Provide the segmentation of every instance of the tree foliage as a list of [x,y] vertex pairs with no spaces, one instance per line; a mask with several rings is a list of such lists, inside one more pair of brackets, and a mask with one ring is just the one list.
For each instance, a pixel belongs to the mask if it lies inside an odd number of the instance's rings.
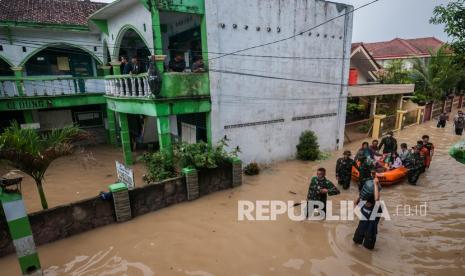
[[171,154],[163,150],[158,152],[148,153],[144,154],[141,158],[145,165],[147,169],[147,173],[143,177],[144,182],[148,183],[157,182],[170,178],[175,177],[176,175],[176,169],[174,160]]
[[39,134],[36,130],[30,129],[22,129],[17,122],[13,122],[0,136],[0,160],[7,160],[11,165],[32,177],[36,183],[41,200],[42,206],[46,210],[48,206],[42,185],[45,173],[51,163],[58,158],[65,155],[71,154],[73,150],[73,142],[89,138],[88,133],[81,130],[77,127],[68,127],[61,129],[55,129],[50,132]]
[[430,52],[431,56],[429,59],[416,58],[414,61],[413,76],[416,82],[416,96],[428,100],[442,100],[455,88],[463,76],[463,68],[461,68],[456,64],[452,55],[447,53],[446,46],[440,48],[437,52]]
[[304,131],[301,135],[299,139],[299,144],[295,147],[297,147],[297,158],[301,160],[309,161],[313,161],[318,159],[320,155],[319,146],[317,139],[317,138],[314,132],[309,130],[310,131]]
[[411,74],[409,70],[405,69],[405,64],[403,60],[399,59],[398,60],[394,60],[390,62],[390,63],[386,65],[385,69],[378,72],[378,79],[381,83],[386,84],[408,84],[412,82]]
[[451,0],[448,4],[436,6],[433,12],[433,16],[430,20],[430,23],[437,24],[445,24],[445,31],[453,40],[451,45],[456,55],[464,57],[465,55],[465,0]]
[[215,145],[211,145],[204,142],[200,142],[195,144],[191,144],[183,143],[176,146],[174,152],[175,157],[180,167],[185,168],[201,169],[210,168],[214,168],[230,159],[232,157],[236,157],[239,151],[238,147],[229,153],[226,149],[228,146],[226,139],[222,139]]

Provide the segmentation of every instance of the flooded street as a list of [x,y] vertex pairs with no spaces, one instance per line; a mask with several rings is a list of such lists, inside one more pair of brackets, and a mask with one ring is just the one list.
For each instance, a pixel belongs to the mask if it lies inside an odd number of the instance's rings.
[[[289,275],[344,275],[365,274],[410,275],[414,274],[433,275],[465,275],[465,166],[457,162],[448,155],[448,148],[460,139],[452,133],[450,124],[444,129],[437,129],[434,122],[409,128],[396,135],[399,144],[405,142],[412,146],[424,134],[429,134],[436,148],[431,168],[421,176],[416,187],[403,183],[382,189],[380,198],[386,202],[392,221],[381,221],[375,250],[369,251],[352,243],[352,236],[358,221],[294,222],[286,216],[279,216],[277,221],[237,221],[237,200],[305,200],[310,177],[315,174],[316,168],[322,166],[327,168],[329,179],[335,181],[334,172],[335,162],[341,152],[335,153],[328,160],[311,163],[295,161],[280,162],[265,170],[258,176],[245,178],[241,187],[212,194],[195,201],[181,204],[142,216],[125,223],[112,225],[39,247],[39,255],[46,275]],[[0,259],[1,275],[19,275],[19,268],[15,255]],[[331,198],[335,204],[344,199],[354,200],[357,193],[356,185],[352,184],[351,189]],[[415,207],[427,203],[427,216],[415,212]],[[361,142],[346,147],[354,152]],[[68,183],[63,183],[63,189],[67,189]],[[409,213],[405,206],[411,206]]]

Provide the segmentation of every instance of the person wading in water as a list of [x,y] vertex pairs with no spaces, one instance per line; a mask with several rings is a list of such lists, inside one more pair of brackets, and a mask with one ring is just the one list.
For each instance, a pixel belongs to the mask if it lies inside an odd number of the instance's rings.
[[342,186],[345,190],[349,188],[351,180],[352,168],[355,164],[354,160],[350,158],[352,152],[348,151],[344,151],[343,156],[343,157],[338,159],[336,165],[336,177],[338,181],[338,184]]
[[[375,204],[380,201],[380,193],[381,187],[377,178],[376,177],[376,170],[372,170],[372,180],[366,182],[358,197],[356,198],[355,203],[357,206],[361,201],[365,203],[361,208],[361,213],[363,216],[360,220],[359,224],[355,232],[353,237],[353,241],[357,244],[363,244],[364,247],[370,250],[374,248],[376,242],[378,225],[380,218],[376,213],[380,213],[380,206]],[[373,212],[377,212],[373,215],[372,214]]]
[[393,136],[393,132],[391,131],[389,131],[386,137],[383,137],[379,145],[379,147],[380,151],[382,147],[383,151],[383,154],[387,154],[390,153],[390,154],[397,151],[397,141]]
[[[327,196],[338,195],[340,192],[334,185],[334,184],[325,177],[326,173],[326,168],[319,168],[317,171],[317,176],[312,177],[309,187],[307,197],[307,201],[318,201],[323,203],[323,207],[322,211],[324,212],[324,217],[326,214],[326,206]],[[309,212],[313,210],[318,207],[310,202],[310,204],[307,204],[307,218],[310,216]]]

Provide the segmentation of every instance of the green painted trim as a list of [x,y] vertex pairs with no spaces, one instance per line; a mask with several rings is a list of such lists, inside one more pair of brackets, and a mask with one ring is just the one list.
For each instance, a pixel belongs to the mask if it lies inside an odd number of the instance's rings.
[[114,111],[111,110],[107,108],[106,110],[107,112],[107,117],[108,135],[108,143],[111,145],[116,145],[116,128],[115,115]]
[[212,128],[211,115],[211,111],[206,114],[206,122],[207,140],[208,144],[212,145],[213,144],[212,137]]
[[117,60],[119,56],[120,46],[125,33],[130,29],[131,29],[137,33],[144,43],[145,45],[149,50],[150,51],[151,50],[149,46],[147,45],[149,45],[140,31],[134,26],[130,24],[125,24],[127,25],[122,26],[118,33],[116,37],[115,42],[113,45],[115,45],[113,52],[112,58],[116,60]]
[[22,257],[18,258],[18,259],[23,276],[24,275],[29,275],[28,272],[28,268],[33,267],[34,267],[38,270],[42,269],[41,268],[41,266],[39,258],[37,253],[35,253]]
[[[156,51],[154,51],[156,55],[163,55],[162,34],[160,17],[159,12],[155,4],[152,4],[151,18],[152,22],[152,27],[153,43],[155,50]],[[156,62],[157,68],[160,72],[164,72],[164,61],[160,60]],[[151,1],[153,0],[148,0]]]
[[23,113],[24,119],[26,124],[34,123],[33,115],[31,110],[24,110]]
[[2,203],[6,203],[14,201],[22,200],[22,198],[20,194],[14,193],[4,193],[2,188],[0,188],[0,200]]
[[96,54],[89,50],[84,47],[77,45],[69,43],[63,42],[55,42],[53,43],[49,43],[37,48],[29,54],[23,59],[19,65],[19,67],[20,67],[24,66],[29,59],[34,55],[43,50],[49,47],[57,46],[62,45],[66,45],[71,47],[78,48],[85,52],[89,54],[100,64],[102,64],[102,61]]
[[234,164],[242,163],[241,159],[240,159],[237,157],[231,157],[231,162]]
[[163,116],[195,113],[210,112],[211,110],[210,97],[201,98],[185,99],[182,98],[178,99],[169,99],[161,100],[146,98],[127,98],[108,96],[104,96],[107,100],[107,107],[113,111],[131,114],[138,114],[157,117],[158,116]]
[[184,175],[193,174],[197,172],[197,170],[193,168],[184,168],[183,167],[182,172]]
[[61,108],[73,106],[91,105],[100,104],[106,104],[106,100],[103,94],[86,94],[84,93],[82,94],[55,96],[22,97],[3,98],[0,102],[0,111],[25,110],[37,110],[55,108]]
[[88,26],[78,25],[53,23],[49,23],[27,22],[21,22],[15,21],[4,20],[0,21],[0,26],[12,27],[33,28],[44,28],[51,29],[66,30],[70,31],[89,32],[90,30]]
[[205,12],[204,4],[204,0],[159,0],[158,3],[158,9],[163,11],[178,12],[185,13],[200,14],[204,14]]
[[201,39],[202,55],[204,62],[206,62],[207,63],[206,65],[208,69],[208,48],[207,30],[207,26],[206,15],[204,14],[201,19]]
[[107,20],[99,19],[90,19],[91,22],[94,23],[101,32],[107,35],[109,35],[109,31],[108,24]]
[[123,183],[119,182],[117,183],[116,183],[109,185],[109,191],[113,193],[123,191],[127,191],[128,189],[127,185]]
[[149,6],[147,1],[152,1],[150,0],[139,0],[140,3],[148,10],[149,10]]
[[27,216],[11,221],[7,222],[10,232],[11,238],[14,240],[32,235],[32,233],[28,217]]
[[22,80],[23,74],[22,70],[16,70],[15,68],[14,72],[15,82],[17,90],[19,95],[22,96],[24,95],[24,92]]
[[124,163],[129,166],[133,164],[132,153],[131,148],[131,144],[129,132],[129,127],[128,123],[127,114],[125,113],[119,113],[119,117],[121,130],[120,132],[121,138],[121,142],[123,150],[123,155]]
[[170,153],[172,152],[171,130],[171,129],[169,116],[158,116],[157,119],[157,124],[159,140],[160,150],[165,150]]

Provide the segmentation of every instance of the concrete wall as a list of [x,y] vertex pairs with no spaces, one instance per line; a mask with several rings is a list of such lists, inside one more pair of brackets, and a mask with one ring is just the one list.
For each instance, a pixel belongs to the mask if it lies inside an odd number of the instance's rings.
[[[153,38],[151,14],[139,1],[123,11],[121,11],[116,15],[108,19],[108,23],[109,35],[103,35],[103,39],[107,42],[110,54],[113,59],[117,59],[119,50],[114,48],[119,47],[119,45],[126,29],[130,26],[138,33],[145,42],[151,53],[154,53]],[[145,25],[145,32],[144,29],[144,23]]]
[[[230,145],[234,147],[239,145],[242,150],[240,157],[244,162],[267,162],[294,157],[299,135],[306,130],[315,130],[322,149],[335,149],[343,144],[347,89],[345,85],[348,80],[350,48],[352,31],[352,14],[348,14],[311,31],[311,36],[307,33],[282,42],[242,52],[239,54],[296,57],[291,59],[233,55],[210,61],[210,72],[212,107],[212,132],[213,140],[219,140],[225,135],[231,139]],[[341,15],[354,8],[345,5],[322,1],[308,0],[248,0],[226,1],[205,0],[206,7],[209,59],[216,57],[212,52],[226,53],[282,39],[299,33],[337,16]],[[335,59],[303,59],[298,57],[320,58],[329,57]],[[275,78],[287,78],[304,81],[283,80]],[[264,75],[270,78],[259,77],[250,75]],[[308,81],[323,82],[332,84],[314,83]],[[230,71],[228,73],[214,71],[216,70]],[[233,29],[233,24],[237,24],[237,28]],[[219,24],[226,24],[224,29]]]
[[[115,223],[115,212],[112,200],[102,200],[98,196],[69,204],[30,214],[29,217],[35,242],[38,245],[44,244],[48,243],[110,224]],[[130,190],[129,194],[132,216],[135,217],[170,206],[171,205],[187,201],[187,190],[185,176],[170,179],[157,183],[147,185]],[[233,169],[231,164],[225,164],[215,169],[209,169],[199,172],[198,183],[200,192],[200,196],[233,187]],[[5,219],[2,211],[0,207],[0,257],[14,252],[14,249]],[[241,173],[241,171],[235,173]]]
[[[0,54],[3,57],[14,66],[19,66],[27,61],[25,60],[37,52],[49,45],[65,44],[71,46],[77,47],[89,53],[100,62],[103,60],[103,52],[102,43],[100,39],[100,34],[96,33],[80,31],[68,31],[45,29],[11,28],[12,40],[12,44],[8,43],[9,39],[5,34],[5,32],[0,32],[0,42],[4,50]],[[23,51],[23,46],[26,46],[26,52]],[[96,52],[93,46],[97,46]]]

